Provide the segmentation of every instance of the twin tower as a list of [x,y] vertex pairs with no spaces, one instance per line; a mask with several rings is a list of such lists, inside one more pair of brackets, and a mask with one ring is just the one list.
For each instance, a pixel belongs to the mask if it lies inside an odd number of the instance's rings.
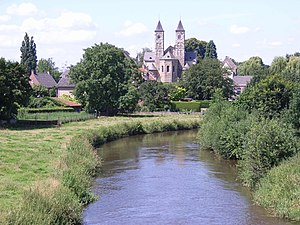
[[196,62],[196,54],[192,52],[185,52],[185,31],[181,21],[179,21],[177,28],[175,31],[176,33],[175,46],[170,46],[165,49],[164,46],[164,31],[162,27],[161,22],[159,21],[155,30],[155,52],[146,52],[144,56],[144,69],[147,71],[148,79],[153,79],[163,82],[176,82],[181,77],[182,71],[187,69]]

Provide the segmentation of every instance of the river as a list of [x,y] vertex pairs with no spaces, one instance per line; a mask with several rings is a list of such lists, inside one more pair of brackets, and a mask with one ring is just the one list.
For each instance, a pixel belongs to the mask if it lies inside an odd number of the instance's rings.
[[199,145],[195,143],[197,130],[189,131],[171,132],[136,136],[125,138],[104,145],[97,151],[103,160],[103,165],[97,176],[93,185],[93,192],[100,196],[98,200],[88,206],[84,212],[84,225],[101,224],[117,225],[138,224],[170,224],[179,225],[183,224],[242,225],[278,225],[297,224],[280,219],[272,217],[262,208],[254,205],[251,201],[251,193],[238,182],[235,166],[233,162],[220,159],[208,151],[199,151]]

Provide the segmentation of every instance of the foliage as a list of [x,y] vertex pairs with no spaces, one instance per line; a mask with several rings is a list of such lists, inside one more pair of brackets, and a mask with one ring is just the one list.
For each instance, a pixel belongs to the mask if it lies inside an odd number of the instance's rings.
[[73,108],[61,107],[53,107],[51,108],[20,108],[18,112],[22,114],[40,113],[45,113],[62,112],[74,112],[74,109]]
[[261,58],[257,56],[254,57],[252,57],[247,60],[243,62],[238,64],[238,66],[237,70],[239,75],[244,76],[242,75],[248,76],[246,75],[253,76],[253,77],[250,83],[251,84],[255,84],[259,82],[261,80],[267,77],[268,73],[268,67],[265,65],[264,64]]
[[297,151],[297,140],[295,136],[292,128],[288,125],[283,123],[278,119],[261,119],[260,121],[252,122],[249,131],[246,135],[245,150],[243,156],[243,160],[239,161],[239,176],[243,181],[245,185],[254,188],[260,179],[273,167],[279,165],[280,162],[294,155]]
[[188,96],[194,99],[203,100],[203,99],[208,100],[210,99],[217,88],[221,88],[223,92],[223,96],[230,97],[232,93],[233,89],[233,84],[231,79],[222,75],[226,72],[222,67],[219,61],[215,59],[204,59],[197,64],[192,66],[189,70],[184,73],[184,88],[187,90]]
[[170,99],[168,94],[168,90],[166,86],[163,83],[152,80],[148,80],[141,84],[141,85],[139,89],[141,98],[143,102],[143,106],[148,107],[146,108],[150,111],[161,111],[166,109],[170,107]]
[[120,97],[119,104],[119,108],[120,112],[131,113],[135,111],[137,106],[137,102],[138,102],[140,96],[138,91],[136,87],[132,86],[130,86],[128,91],[125,95]]
[[207,43],[205,53],[205,58],[216,59],[218,58],[217,53],[216,45],[214,44],[213,40],[211,40]]
[[104,115],[114,115],[119,112],[120,100],[121,96],[125,96],[128,92],[130,85],[134,85],[140,77],[139,73],[133,61],[129,58],[127,58],[122,50],[112,45],[106,43],[106,44],[101,43],[100,45],[96,44],[93,46],[84,50],[83,58],[80,63],[70,68],[70,78],[76,83],[75,94],[76,97],[83,105],[88,112],[92,112],[97,111]]
[[258,83],[252,87],[248,87],[241,95],[238,102],[245,107],[250,111],[254,109],[258,111],[262,116],[268,117],[272,117],[279,114],[284,109],[288,108],[289,103],[292,93],[292,88],[291,83],[279,76],[269,76]]
[[271,74],[275,75],[276,74],[280,74],[286,69],[287,63],[288,61],[286,57],[275,57],[273,60],[269,69],[270,73]]
[[49,96],[49,93],[47,88],[41,85],[33,85],[32,90],[32,96],[37,98]]
[[185,88],[180,86],[177,84],[169,83],[168,85],[167,83],[164,85],[167,85],[168,91],[170,98],[170,100],[175,101],[177,101],[184,98],[185,96],[186,98],[186,90]]
[[27,33],[25,33],[24,40],[22,41],[22,45],[20,49],[21,53],[21,60],[20,64],[24,65],[26,69],[26,74],[29,75],[31,74],[31,71],[36,71],[37,63],[36,49],[36,45],[32,36],[29,40],[29,37]]
[[172,104],[175,104],[175,110],[182,111],[189,111],[200,112],[201,108],[208,108],[210,104],[211,101],[207,100],[204,100],[200,101],[192,101],[188,102],[182,101],[172,101]]
[[45,59],[41,58],[38,62],[36,70],[38,73],[42,73],[49,72],[55,80],[57,82],[58,82],[60,77],[60,73],[58,69],[59,68],[55,66],[55,63],[52,58]]
[[3,58],[0,58],[0,120],[10,119],[16,116],[19,106],[25,105],[28,103],[29,97],[31,90],[29,83],[29,78],[26,74],[24,67],[19,64],[20,63],[7,61]]
[[202,59],[206,56],[205,55],[207,43],[206,41],[199,40],[195,38],[192,38],[185,40],[185,51],[188,52],[197,52],[197,55],[198,59]]
[[288,218],[293,220],[300,221],[300,209],[299,205],[300,199],[299,185],[300,177],[300,155],[299,153],[291,159],[287,160],[282,163],[277,167],[272,168],[268,174],[263,178],[257,186],[257,190],[254,194],[254,198],[255,202],[264,207],[268,209],[274,214],[281,217]]
[[298,56],[290,56],[285,69],[282,73],[284,77],[285,77],[291,81],[294,82],[300,83],[300,57]]

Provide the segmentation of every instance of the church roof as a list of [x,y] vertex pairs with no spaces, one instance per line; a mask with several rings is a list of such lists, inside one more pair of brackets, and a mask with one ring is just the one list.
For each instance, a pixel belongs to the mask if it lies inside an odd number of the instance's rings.
[[35,77],[39,84],[47,88],[57,87],[56,86],[57,84],[53,77],[48,73],[38,73],[36,74],[32,73],[31,76],[35,76]]
[[154,63],[155,59],[155,53],[153,52],[145,52],[144,55],[144,61],[153,61]]
[[155,30],[155,32],[164,32],[163,28],[162,27],[161,22],[159,21]]
[[181,31],[185,31],[182,24],[181,20],[180,19],[178,26],[176,30],[176,32]]
[[169,51],[160,59],[166,60],[167,58],[167,60],[170,59],[178,59],[171,53],[173,52]]

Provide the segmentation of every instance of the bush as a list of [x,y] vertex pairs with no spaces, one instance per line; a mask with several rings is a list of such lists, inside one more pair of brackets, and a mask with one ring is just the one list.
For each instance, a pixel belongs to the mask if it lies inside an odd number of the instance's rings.
[[277,119],[261,119],[261,121],[252,122],[249,132],[247,132],[245,139],[245,149],[243,157],[242,155],[243,160],[239,161],[239,176],[243,181],[245,185],[254,188],[258,181],[273,167],[278,165],[281,161],[286,159],[294,155],[297,151],[297,141],[292,128],[290,126],[283,123]]
[[286,217],[300,222],[300,192],[299,187],[300,183],[300,154],[298,154],[292,158],[281,163],[278,167],[272,168],[268,174],[263,178],[262,178],[254,195],[255,202],[264,207],[268,208],[274,214],[281,217]]
[[188,102],[180,101],[172,101],[172,104],[175,105],[175,111],[187,111],[200,112],[201,110],[201,108],[208,108],[210,103],[210,100],[203,100],[201,101],[192,101]]
[[20,108],[18,112],[19,114],[30,113],[28,114],[33,113],[44,113],[61,112],[74,112],[74,109],[73,108],[59,107],[55,107],[53,108]]

